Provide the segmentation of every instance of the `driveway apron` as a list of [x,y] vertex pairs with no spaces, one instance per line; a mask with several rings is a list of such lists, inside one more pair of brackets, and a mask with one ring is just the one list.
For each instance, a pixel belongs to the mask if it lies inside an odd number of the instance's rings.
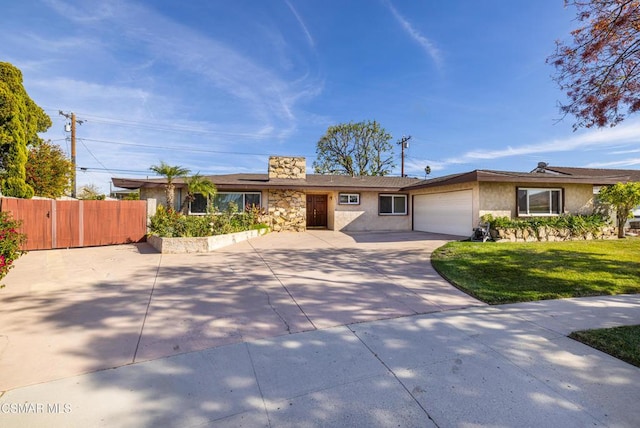
[[5,278],[6,288],[0,291],[0,391],[63,377],[235,343],[348,324],[479,305],[483,304],[452,287],[434,272],[429,261],[431,251],[446,242],[446,237],[417,233],[362,233],[349,235],[328,230],[302,233],[275,233],[204,254],[158,254],[146,244],[30,252],[17,260],[15,269]]

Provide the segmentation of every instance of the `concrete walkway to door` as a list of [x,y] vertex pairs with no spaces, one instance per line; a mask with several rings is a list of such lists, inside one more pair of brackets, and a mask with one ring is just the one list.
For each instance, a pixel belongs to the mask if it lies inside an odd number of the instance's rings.
[[368,321],[485,305],[451,286],[434,271],[429,261],[431,251],[445,243],[447,237],[421,233],[362,233],[349,235],[330,231],[311,231],[304,233],[275,233],[205,254],[159,254],[146,244],[31,252],[19,259],[5,281],[6,288],[0,291],[0,391],[68,376],[245,341]]

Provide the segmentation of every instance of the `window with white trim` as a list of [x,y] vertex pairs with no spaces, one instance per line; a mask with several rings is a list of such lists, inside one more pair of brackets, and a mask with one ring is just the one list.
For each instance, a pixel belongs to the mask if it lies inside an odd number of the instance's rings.
[[407,215],[407,195],[401,194],[379,194],[379,215]]
[[340,193],[339,196],[338,200],[340,205],[359,205],[360,203],[360,194],[354,193],[356,194],[346,193]]
[[546,216],[559,215],[563,212],[562,201],[562,188],[517,188],[517,208],[518,216]]
[[226,212],[229,208],[230,204],[235,204],[235,205],[239,213],[254,207],[261,207],[261,192],[217,192],[214,196],[213,201],[213,205],[216,212]]

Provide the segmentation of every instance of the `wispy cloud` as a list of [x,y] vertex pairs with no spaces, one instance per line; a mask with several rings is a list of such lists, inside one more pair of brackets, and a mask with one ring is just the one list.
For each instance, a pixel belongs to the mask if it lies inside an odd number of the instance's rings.
[[[86,7],[70,13],[71,4],[63,0],[47,0],[48,4],[58,13],[73,21],[79,28],[84,25],[91,26],[91,34],[111,33],[117,32],[127,40],[130,48],[138,51],[137,56],[119,67],[124,76],[128,71],[133,72],[141,64],[169,71],[175,75],[182,73],[203,88],[209,87],[211,100],[219,100],[219,104],[225,106],[226,114],[234,108],[246,129],[252,128],[261,133],[271,129],[271,138],[281,138],[294,132],[298,125],[298,105],[300,101],[313,98],[322,91],[322,82],[308,75],[297,79],[282,75],[275,67],[257,62],[254,58],[233,48],[230,44],[217,40],[177,22],[143,5],[119,0],[116,7],[98,8],[94,20]],[[188,104],[188,100],[180,92],[182,87],[169,88],[173,93],[164,96],[174,98],[174,104]],[[300,16],[291,4],[287,3],[312,44],[313,40]],[[106,58],[114,58],[111,54],[116,47],[101,46]],[[67,43],[74,43],[72,38]]]
[[[474,150],[465,152],[458,156],[437,161],[431,160],[414,160],[408,163],[411,168],[418,171],[426,165],[430,165],[433,171],[443,170],[452,165],[471,164],[481,161],[494,160],[511,157],[524,156],[533,154],[538,155],[546,153],[569,152],[576,152],[594,149],[606,149],[623,145],[636,144],[640,143],[640,120],[626,122],[613,128],[588,131],[578,135],[563,139],[557,139],[519,146],[509,146],[500,149],[486,150]],[[589,167],[610,167],[631,166],[640,164],[639,159],[627,159],[623,160],[590,164]],[[638,150],[629,150],[630,154]]]
[[285,0],[285,2],[290,9],[297,20],[303,31],[305,35],[310,46],[313,47],[315,46],[315,42],[308,29],[306,25],[297,11],[294,7],[289,0]]
[[640,165],[640,158],[634,158],[628,159],[618,161],[606,162],[596,162],[587,164],[586,167],[595,168],[613,168],[630,167]]
[[385,3],[392,13],[394,17],[398,22],[406,33],[416,42],[421,46],[424,51],[428,54],[438,67],[442,67],[442,59],[440,51],[432,41],[423,35],[403,16],[399,12],[393,5],[390,0],[385,0]]

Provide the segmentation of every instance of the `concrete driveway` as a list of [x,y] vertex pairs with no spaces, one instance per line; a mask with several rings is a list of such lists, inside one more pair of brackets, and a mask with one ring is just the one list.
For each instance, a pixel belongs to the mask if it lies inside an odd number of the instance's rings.
[[429,261],[431,251],[445,243],[447,237],[423,233],[365,233],[349,235],[330,231],[311,231],[304,233],[275,233],[206,254],[159,254],[146,244],[31,252],[21,258],[5,280],[6,288],[0,291],[0,391],[74,375],[235,343],[368,321],[485,305],[451,286],[435,273]]
[[531,427],[640,426],[640,369],[565,337],[569,332],[580,329],[640,324],[640,295],[613,296],[547,301],[488,307],[450,287],[432,271],[428,255],[447,238],[418,233],[355,234],[316,231],[298,234],[273,234],[206,255],[159,255],[144,245],[38,252],[25,255],[6,279],[7,288],[0,293],[0,427],[345,427]]

